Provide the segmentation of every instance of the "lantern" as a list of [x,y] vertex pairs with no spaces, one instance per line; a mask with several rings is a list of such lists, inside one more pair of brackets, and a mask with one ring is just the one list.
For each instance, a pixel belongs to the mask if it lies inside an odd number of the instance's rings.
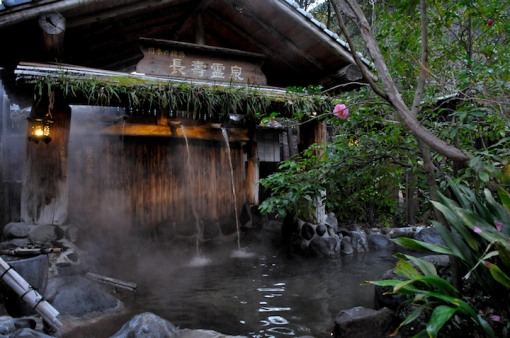
[[37,144],[40,140],[47,144],[52,140],[50,136],[50,125],[54,123],[54,121],[51,117],[51,114],[47,113],[43,118],[37,117],[39,118],[26,118],[29,122],[30,134],[27,139]]

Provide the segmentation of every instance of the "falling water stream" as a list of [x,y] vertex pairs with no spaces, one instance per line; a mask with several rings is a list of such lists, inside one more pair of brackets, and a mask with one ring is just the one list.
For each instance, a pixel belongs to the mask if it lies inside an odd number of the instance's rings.
[[240,237],[240,230],[238,218],[237,203],[236,191],[235,187],[234,174],[231,155],[230,147],[227,130],[225,130],[227,129],[222,127],[221,129],[223,137],[225,141],[230,168],[232,193],[234,201],[234,205],[235,217],[237,233],[237,240],[238,248],[239,252],[241,250]]
[[[187,135],[184,126],[180,124],[181,131],[185,140],[187,155],[187,163],[189,182],[188,181],[189,187],[194,187],[194,168],[192,168],[190,160],[190,156],[189,145]],[[192,201],[191,205],[193,214],[195,218],[196,232],[196,255],[195,260],[193,264],[198,264],[198,260],[200,259],[200,248],[199,244],[201,231],[199,220],[195,205]]]

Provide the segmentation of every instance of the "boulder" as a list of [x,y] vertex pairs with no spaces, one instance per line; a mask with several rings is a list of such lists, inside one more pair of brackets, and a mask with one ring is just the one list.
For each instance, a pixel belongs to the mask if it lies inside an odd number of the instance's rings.
[[8,336],[10,338],[55,338],[52,336],[50,336],[43,333],[30,328],[24,328],[22,329],[15,332],[15,333]]
[[350,231],[349,237],[351,237],[351,244],[354,251],[360,252],[369,251],[369,248],[367,240],[367,235],[362,231]]
[[9,239],[20,238],[24,238],[28,237],[31,227],[28,225],[22,222],[11,222],[6,225],[3,230],[3,238],[7,240]]
[[394,243],[385,236],[381,234],[376,233],[372,233],[367,236],[367,240],[369,247],[378,248],[388,248],[393,247]]
[[435,228],[431,227],[426,227],[428,228],[423,228],[422,230],[415,234],[414,239],[420,241],[432,244],[442,245],[446,245],[445,244],[438,232]]
[[301,237],[302,237],[306,240],[310,240],[314,237],[315,233],[315,229],[314,228],[311,224],[307,223],[305,223],[301,228]]
[[63,229],[56,225],[47,224],[45,225],[39,225],[34,227],[29,233],[28,237],[32,243],[43,243],[56,241],[61,239],[64,237],[65,233]]
[[335,325],[333,337],[338,338],[357,338],[361,337],[380,338],[386,337],[391,333],[393,326],[394,312],[387,308],[383,308],[379,310],[369,309],[362,307],[356,307],[354,308],[342,311],[338,314],[335,320]]
[[316,231],[317,235],[322,236],[327,232],[327,226],[325,224],[321,224],[316,227]]
[[354,251],[351,244],[351,238],[347,236],[346,236],[342,238],[341,243],[341,254],[344,255],[349,255],[353,253]]
[[338,221],[336,218],[334,213],[331,212],[327,214],[327,215],[324,223],[332,228],[335,233],[338,232]]
[[63,315],[70,315],[78,317],[83,317],[95,313],[103,313],[118,310],[122,307],[122,303],[114,297],[94,283],[80,276],[66,276],[53,280],[48,286],[46,296],[54,307]]
[[35,329],[36,325],[36,321],[32,319],[18,318],[13,318],[9,316],[0,316],[0,335],[7,335],[13,333],[18,330],[24,328],[28,328]]
[[147,312],[135,316],[127,323],[123,325],[121,329],[110,338],[144,338],[163,337],[168,338],[180,336],[180,330],[170,322],[152,313]]
[[340,238],[336,235],[332,236],[328,236],[316,237],[309,243],[309,252],[312,257],[324,258],[331,257],[338,255],[340,251],[341,247],[341,243]]
[[[386,307],[391,310],[396,311],[398,308],[406,299],[405,295],[399,294],[384,294],[393,288],[389,286],[375,286],[374,295],[374,301],[375,309],[381,309]],[[388,270],[381,276],[380,276],[378,280],[405,280],[405,278],[401,276],[394,273],[393,270]]]

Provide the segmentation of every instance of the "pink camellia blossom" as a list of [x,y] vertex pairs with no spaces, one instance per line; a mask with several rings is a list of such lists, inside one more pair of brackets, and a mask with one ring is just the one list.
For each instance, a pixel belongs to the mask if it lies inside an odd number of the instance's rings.
[[493,26],[494,22],[494,20],[490,19],[487,21],[488,26]]
[[482,231],[480,228],[475,226],[473,229],[475,233],[481,233]]
[[344,104],[339,104],[335,106],[333,113],[336,116],[341,119],[346,119],[348,116],[349,112],[347,108]]
[[502,223],[500,222],[495,222],[495,225],[498,231],[501,232],[502,228]]

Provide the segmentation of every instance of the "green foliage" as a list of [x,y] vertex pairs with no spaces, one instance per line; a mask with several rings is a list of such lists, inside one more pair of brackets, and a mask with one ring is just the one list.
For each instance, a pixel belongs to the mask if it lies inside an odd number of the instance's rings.
[[282,116],[288,118],[297,115],[303,117],[312,116],[312,113],[321,114],[330,109],[335,102],[330,96],[320,93],[320,87],[310,86],[304,89],[284,92],[266,91],[254,86],[228,86],[196,85],[191,83],[148,80],[127,76],[103,77],[99,76],[89,77],[70,77],[62,70],[52,75],[29,79],[19,79],[24,82],[34,85],[34,94],[36,100],[54,90],[60,90],[66,98],[71,99],[83,97],[91,104],[102,105],[118,105],[187,111],[192,113],[195,119],[200,111],[216,117],[224,118],[230,114],[236,114],[240,111],[255,119],[272,111],[278,112]]
[[[292,213],[306,219],[313,207],[313,202],[318,198],[323,199],[327,209],[334,212],[339,219],[361,221],[372,224],[376,222],[392,224],[397,210],[397,191],[401,183],[403,167],[411,166],[411,158],[407,155],[414,152],[414,139],[403,130],[400,124],[389,121],[380,116],[371,115],[360,109],[351,113],[348,120],[341,120],[333,116],[328,121],[330,134],[334,135],[330,143],[320,146],[316,145],[294,158],[281,164],[278,172],[259,182],[273,193],[271,197],[263,202],[260,207],[261,212],[285,214]],[[328,192],[323,196],[323,191]]]
[[[441,202],[431,202],[443,213],[451,228],[446,227],[440,223],[433,222],[434,227],[438,230],[446,246],[429,244],[406,238],[393,240],[398,244],[411,249],[429,251],[456,256],[466,273],[464,279],[474,284],[475,290],[483,290],[483,294],[487,295],[499,315],[507,319],[510,314],[510,244],[510,194],[499,184],[497,197],[502,203],[497,202],[490,191],[486,189],[478,193],[459,183],[450,183],[450,189],[455,199],[448,198],[440,193]],[[434,337],[437,332],[451,316],[456,311],[460,310],[461,302],[456,300],[457,307],[452,307],[453,300],[443,296],[452,296],[452,290],[447,287],[436,284],[433,291],[428,284],[425,290],[432,292],[440,292],[442,303],[431,303],[428,298],[432,295],[427,294],[424,306],[434,309],[427,325],[427,331],[430,337]],[[406,277],[407,281],[381,281],[382,284],[394,286],[393,293],[400,293],[423,294],[423,277],[418,277],[412,269],[399,267],[407,265],[401,260],[394,271],[400,275]],[[477,314],[466,308],[462,312],[469,315],[489,336],[494,336],[486,322]],[[419,265],[414,257],[399,255],[399,258],[412,259],[426,276],[435,275],[434,270]],[[494,171],[500,182],[508,180],[508,171],[500,172]],[[406,285],[413,284],[417,281],[421,282],[420,291],[405,289]],[[408,318],[401,326],[410,322],[416,318]],[[432,297],[439,298],[435,293]],[[417,305],[415,297],[413,304]]]

